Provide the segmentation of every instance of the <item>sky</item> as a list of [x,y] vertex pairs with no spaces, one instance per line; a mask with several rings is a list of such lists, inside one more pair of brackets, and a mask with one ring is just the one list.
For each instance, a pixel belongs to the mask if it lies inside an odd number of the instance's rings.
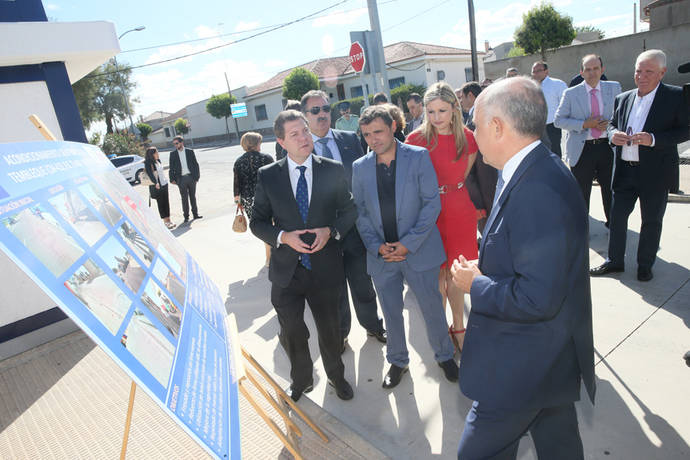
[[[121,52],[117,55],[118,65],[145,66],[133,69],[132,76],[137,85],[132,95],[139,100],[132,108],[135,118],[157,111],[176,112],[187,105],[226,91],[225,72],[232,88],[261,83],[281,71],[320,58],[347,55],[350,46],[349,31],[369,30],[370,26],[366,0],[278,1],[199,0],[195,1],[121,0],[116,1],[82,0],[43,0],[48,20],[61,22],[78,21],[111,21],[118,35],[142,25],[145,30],[129,32],[120,41]],[[470,47],[467,2],[462,0],[378,0],[378,7],[384,45],[405,41],[466,48]],[[607,38],[633,33],[633,2],[628,0],[551,0],[551,4],[561,13],[571,16],[575,26],[592,25],[604,31]],[[514,31],[522,23],[522,14],[541,2],[537,0],[483,0],[474,2],[478,50],[483,52],[485,39],[493,46],[512,40]],[[158,62],[217,47],[215,50],[163,63]],[[647,29],[647,24],[638,22],[638,31]],[[285,23],[291,23],[275,30],[270,30]]]

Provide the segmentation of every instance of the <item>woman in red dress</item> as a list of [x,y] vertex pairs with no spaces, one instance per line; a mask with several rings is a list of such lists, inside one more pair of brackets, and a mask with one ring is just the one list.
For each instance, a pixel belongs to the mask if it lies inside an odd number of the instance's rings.
[[463,325],[464,293],[453,283],[449,268],[454,260],[461,254],[468,260],[473,260],[478,258],[477,235],[477,212],[471,201],[464,183],[475,159],[478,148],[472,132],[463,125],[459,102],[452,88],[446,82],[439,82],[430,86],[424,96],[425,118],[421,126],[407,137],[407,143],[428,148],[437,176],[442,207],[437,223],[443,242],[447,258],[446,262],[442,265],[439,277],[439,287],[445,303],[447,298],[452,312],[452,324],[449,328],[449,333],[458,351],[462,351],[465,329]]

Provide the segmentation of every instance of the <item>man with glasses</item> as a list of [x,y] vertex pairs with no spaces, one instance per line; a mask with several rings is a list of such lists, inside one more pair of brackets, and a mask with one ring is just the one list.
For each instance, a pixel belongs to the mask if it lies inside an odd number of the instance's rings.
[[[315,154],[341,162],[345,169],[348,185],[351,191],[352,177],[352,163],[363,155],[356,133],[331,129],[330,106],[326,92],[313,90],[306,93],[301,100],[301,108],[308,121],[314,145]],[[383,327],[382,320],[378,318],[376,296],[371,279],[366,270],[366,250],[355,227],[342,237],[342,244],[345,273],[353,298],[353,303],[359,323],[366,329],[369,336],[374,336],[379,342],[386,343],[386,333]],[[347,286],[345,286],[342,293],[339,306],[342,351],[344,351],[351,325],[351,316]]]
[[194,219],[200,219],[204,216],[199,215],[196,200],[196,185],[200,178],[199,166],[193,150],[184,148],[184,141],[183,137],[178,135],[173,138],[173,144],[175,148],[170,154],[169,165],[169,170],[170,182],[178,186],[181,196],[184,220],[184,224],[189,222],[189,208],[191,203],[192,214]]
[[551,145],[551,151],[562,158],[561,144],[562,130],[554,126],[554,117],[563,93],[567,87],[565,83],[561,80],[550,77],[547,63],[542,61],[538,61],[533,64],[531,72],[532,78],[540,84],[546,100],[548,110],[546,124],[546,132]]

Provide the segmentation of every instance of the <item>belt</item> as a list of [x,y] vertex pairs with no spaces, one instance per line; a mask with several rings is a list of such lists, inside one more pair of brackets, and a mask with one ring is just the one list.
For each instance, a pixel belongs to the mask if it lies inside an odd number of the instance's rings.
[[639,161],[635,161],[621,160],[624,165],[631,167],[636,167],[640,165],[640,163]]
[[586,144],[595,145],[600,144],[604,144],[604,143],[608,144],[609,143],[608,138],[599,138],[597,139],[586,140],[585,143]]
[[439,186],[439,194],[446,194],[451,192],[457,190],[461,189],[464,185],[464,182],[460,182],[456,184],[447,185],[443,185]]

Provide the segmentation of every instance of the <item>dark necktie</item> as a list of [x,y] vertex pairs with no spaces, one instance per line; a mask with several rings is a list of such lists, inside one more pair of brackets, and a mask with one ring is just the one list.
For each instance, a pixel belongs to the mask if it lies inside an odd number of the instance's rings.
[[498,174],[496,188],[492,207],[495,207],[497,203],[504,185],[504,181],[502,177],[502,171],[500,170],[499,169]]
[[322,152],[321,156],[325,157],[326,158],[332,159],[334,158],[331,151],[328,146],[329,138],[325,137],[323,138],[318,139],[318,141],[322,146]]
[[[297,166],[297,169],[301,172],[297,184],[295,196],[300,214],[306,225],[309,207],[308,189],[305,174],[306,166]],[[309,270],[311,270],[311,264],[309,254],[302,254],[300,259],[303,266]]]

